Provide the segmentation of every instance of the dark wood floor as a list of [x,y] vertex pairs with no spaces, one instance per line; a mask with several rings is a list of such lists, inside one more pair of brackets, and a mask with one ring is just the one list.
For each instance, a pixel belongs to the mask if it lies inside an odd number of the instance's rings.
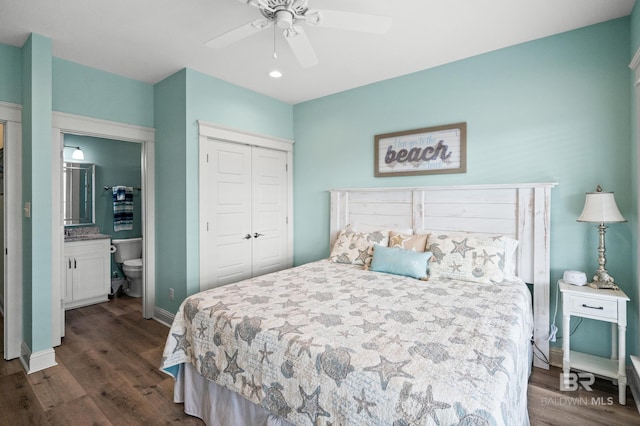
[[173,403],[173,378],[159,371],[162,352],[168,331],[167,327],[153,320],[143,320],[141,312],[141,299],[123,296],[101,304],[66,311],[66,334],[60,347],[55,348],[57,366],[26,376],[19,360],[0,361],[0,425],[159,425],[170,424],[203,425],[202,421],[184,414],[182,404]]
[[[124,296],[101,304],[67,311],[66,335],[61,346],[56,349],[57,366],[26,376],[19,360],[5,361],[0,359],[0,425],[159,425],[168,424],[203,425],[200,420],[183,414],[183,405],[172,403],[173,379],[158,370],[168,329],[157,321],[141,319],[141,300]],[[627,392],[627,406],[617,404],[617,389],[609,380],[597,379],[592,391],[559,392],[559,368],[553,368],[548,371],[534,369],[528,390],[530,419],[532,425],[573,425],[578,426],[615,425],[640,425],[640,418],[630,392]],[[0,336],[3,328],[0,320]]]
[[529,380],[528,393],[528,406],[531,425],[535,426],[542,425],[598,426],[625,426],[640,425],[640,416],[629,387],[627,387],[627,399],[625,407],[618,403],[618,388],[609,380],[598,377],[590,392],[582,389],[573,392],[559,391],[561,368],[551,367],[548,371],[535,368]]

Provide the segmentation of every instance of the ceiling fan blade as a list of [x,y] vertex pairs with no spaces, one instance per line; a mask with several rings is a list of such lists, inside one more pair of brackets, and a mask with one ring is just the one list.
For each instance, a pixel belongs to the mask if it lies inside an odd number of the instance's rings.
[[[391,17],[383,16],[348,12],[331,10],[319,10],[319,18],[316,23],[314,19],[307,20],[307,23],[321,27],[336,28],[345,30],[379,34],[383,34],[387,32],[391,25],[392,21]],[[310,10],[306,15],[313,16]]]
[[318,64],[318,60],[314,50],[307,36],[302,27],[298,26],[294,26],[284,31],[285,38],[288,43],[301,66],[306,68],[314,66]]
[[258,19],[258,20],[248,23],[227,32],[206,42],[205,41],[205,46],[212,48],[223,48],[270,27],[272,23],[265,19]]
[[271,12],[275,12],[275,10],[271,8],[268,1],[266,0],[238,0],[241,2],[260,9],[264,9],[269,11]]

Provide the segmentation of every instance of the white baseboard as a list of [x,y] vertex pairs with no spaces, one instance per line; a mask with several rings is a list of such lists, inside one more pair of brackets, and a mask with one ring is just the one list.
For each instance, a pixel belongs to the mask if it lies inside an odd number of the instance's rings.
[[169,327],[171,326],[176,315],[172,313],[156,306],[155,305],[153,312],[153,319]]
[[22,342],[20,360],[27,374],[30,374],[57,365],[55,358],[55,352],[53,348],[49,348],[38,352],[32,353],[30,349],[25,342]]

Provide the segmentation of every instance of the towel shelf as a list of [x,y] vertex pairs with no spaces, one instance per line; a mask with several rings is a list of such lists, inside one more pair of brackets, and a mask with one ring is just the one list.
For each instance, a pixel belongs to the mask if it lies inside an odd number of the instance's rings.
[[[110,186],[104,186],[104,190],[110,190],[114,187]],[[139,187],[133,187],[134,190],[137,190],[139,191],[143,188]]]

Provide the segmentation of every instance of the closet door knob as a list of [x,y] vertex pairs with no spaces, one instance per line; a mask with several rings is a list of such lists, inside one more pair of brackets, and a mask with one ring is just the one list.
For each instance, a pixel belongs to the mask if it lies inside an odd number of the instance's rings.
[[258,232],[254,233],[254,238],[257,238],[264,235],[265,234],[257,233]]
[[248,240],[249,239],[253,238],[252,237],[250,234],[246,234],[243,238]]

